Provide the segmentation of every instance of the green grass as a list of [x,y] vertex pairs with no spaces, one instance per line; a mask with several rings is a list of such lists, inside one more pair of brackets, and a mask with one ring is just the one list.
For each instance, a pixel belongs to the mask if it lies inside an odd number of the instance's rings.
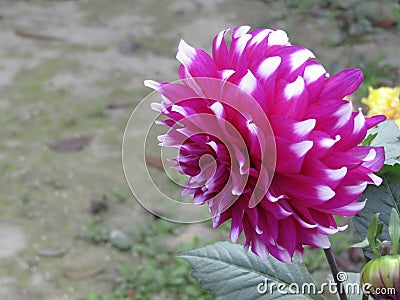
[[184,226],[159,219],[144,224],[139,228],[124,231],[127,237],[124,241],[114,239],[110,238],[110,231],[103,223],[102,217],[95,217],[86,231],[81,233],[81,237],[96,243],[109,243],[114,247],[120,250],[127,251],[131,251],[135,263],[133,267],[129,267],[125,265],[118,267],[119,275],[115,286],[111,293],[101,295],[97,295],[93,293],[88,296],[88,300],[130,300],[129,296],[132,295],[137,299],[196,299],[202,300],[213,299],[212,295],[208,291],[201,289],[199,283],[191,275],[191,270],[189,264],[183,260],[175,258],[177,254],[182,251],[199,247],[199,241],[195,237],[192,244],[180,247],[178,251],[169,251],[165,249],[163,242],[168,236],[176,235]]

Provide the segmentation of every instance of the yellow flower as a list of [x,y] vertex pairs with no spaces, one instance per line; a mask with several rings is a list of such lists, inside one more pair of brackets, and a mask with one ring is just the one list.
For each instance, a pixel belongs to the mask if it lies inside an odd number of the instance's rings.
[[372,87],[369,87],[369,96],[362,99],[362,103],[366,104],[368,107],[368,116],[380,114],[386,115],[388,119],[394,120],[400,127],[400,87],[396,87],[392,88],[390,87],[381,87],[377,89],[373,89]]

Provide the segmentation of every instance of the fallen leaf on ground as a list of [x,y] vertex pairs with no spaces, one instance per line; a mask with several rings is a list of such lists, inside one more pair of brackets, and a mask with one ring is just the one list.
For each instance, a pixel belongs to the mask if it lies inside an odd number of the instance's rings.
[[131,41],[127,40],[123,42],[118,46],[118,51],[122,54],[130,54],[135,52],[141,49],[142,47],[142,45],[138,43]]
[[129,290],[128,295],[127,295],[130,300],[138,300],[135,295],[135,292],[133,290]]
[[93,136],[80,136],[82,137],[60,139],[53,144],[52,145],[52,149],[58,152],[73,152],[78,151],[82,149],[92,140]]
[[42,34],[30,33],[20,29],[16,29],[15,32],[16,35],[22,37],[22,38],[38,40],[43,41],[57,42],[64,41],[63,39],[51,36],[43,35]]
[[146,156],[145,159],[147,164],[150,166],[163,170],[164,168],[161,158],[152,156]]
[[95,276],[103,271],[103,267],[101,266],[97,266],[93,267],[89,267],[78,269],[65,269],[63,273],[65,277],[72,279],[77,279],[75,280],[83,279]]
[[108,203],[108,197],[105,195],[103,195],[103,199],[101,200],[94,200],[92,199],[89,206],[89,212],[92,214],[99,214],[99,213],[107,211],[108,207],[107,201]]
[[388,28],[394,27],[397,23],[399,21],[394,18],[386,18],[388,19],[384,19],[373,22],[373,24],[375,27]]
[[110,103],[106,104],[106,108],[109,109],[121,109],[131,107],[133,106],[133,104],[128,102],[119,102],[115,103]]
[[66,248],[57,248],[53,249],[41,249],[37,250],[37,254],[40,256],[45,257],[59,257],[64,256],[67,252],[68,254],[68,249]]

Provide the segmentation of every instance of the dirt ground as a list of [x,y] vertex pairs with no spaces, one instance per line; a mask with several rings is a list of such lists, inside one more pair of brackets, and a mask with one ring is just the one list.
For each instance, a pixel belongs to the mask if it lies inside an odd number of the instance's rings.
[[[0,0],[0,251],[0,299],[84,299],[91,291],[100,294],[111,290],[116,276],[115,265],[130,263],[132,255],[109,246],[99,246],[77,237],[82,230],[90,225],[93,216],[89,208],[93,200],[101,200],[104,194],[112,198],[116,191],[128,195],[127,202],[109,199],[106,222],[110,228],[136,227],[152,218],[131,195],[125,180],[121,162],[121,147],[124,130],[132,110],[150,90],[143,86],[143,80],[173,81],[177,79],[176,49],[180,39],[185,39],[189,44],[209,50],[213,36],[223,29],[245,24],[255,27],[281,28],[289,32],[293,44],[305,46],[313,51],[318,59],[333,71],[352,63],[355,56],[369,62],[382,54],[393,69],[400,68],[399,46],[400,38],[395,29],[377,29],[360,40],[344,41],[336,20],[317,7],[312,7],[312,12],[290,7],[286,1],[223,0],[191,1],[126,0],[114,1],[98,0],[34,1]],[[208,225],[190,225],[177,242],[192,239],[195,234],[206,241],[211,231]],[[103,272],[95,276],[66,276],[77,270],[95,273],[99,265]],[[74,142],[66,141],[67,146],[56,142],[62,139],[84,136],[88,139],[75,141],[75,149],[69,149]],[[374,1],[364,12],[364,18],[376,17],[376,6]],[[363,30],[363,22],[351,30]],[[384,10],[380,16],[391,13]]]

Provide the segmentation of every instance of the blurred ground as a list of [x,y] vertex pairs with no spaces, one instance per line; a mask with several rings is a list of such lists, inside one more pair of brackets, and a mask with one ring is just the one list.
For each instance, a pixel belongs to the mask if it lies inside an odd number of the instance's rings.
[[[150,91],[143,87],[143,80],[174,81],[177,77],[178,62],[174,58],[179,39],[184,38],[189,44],[209,50],[213,36],[223,29],[245,24],[255,27],[282,28],[288,32],[292,42],[311,49],[332,74],[343,67],[360,66],[366,73],[367,84],[394,85],[399,77],[400,58],[399,15],[398,5],[393,1],[276,1],[233,0],[186,1],[128,0],[14,1],[0,0],[0,163],[0,299],[84,299],[92,292],[99,294],[110,292],[115,283],[117,266],[136,264],[139,257],[112,240],[114,236],[125,238],[123,228],[141,228],[155,220],[131,197],[123,174],[121,162],[121,144],[125,125],[135,105]],[[201,243],[228,236],[224,233],[212,231],[208,222],[202,225],[188,225],[173,236],[163,233],[169,250],[177,249],[179,243],[191,243],[194,236],[200,236]],[[89,230],[99,223],[107,229],[107,237],[99,238]],[[108,198],[102,207],[103,198]]]

